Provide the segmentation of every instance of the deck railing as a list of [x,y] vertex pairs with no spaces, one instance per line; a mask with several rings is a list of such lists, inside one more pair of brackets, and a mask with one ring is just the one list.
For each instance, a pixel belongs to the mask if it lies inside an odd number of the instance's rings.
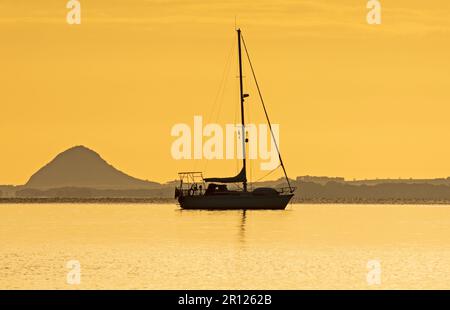
[[277,191],[281,194],[290,194],[295,192],[296,188],[297,187],[283,187],[279,188],[276,188]]

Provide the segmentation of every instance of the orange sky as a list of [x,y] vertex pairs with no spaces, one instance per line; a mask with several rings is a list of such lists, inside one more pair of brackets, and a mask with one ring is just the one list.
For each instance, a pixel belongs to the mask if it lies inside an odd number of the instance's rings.
[[[273,123],[280,123],[281,147],[289,175],[326,175],[350,178],[401,177],[450,177],[450,121],[450,1],[399,0],[383,1],[382,26],[369,26],[366,22],[366,0],[262,1],[245,0],[237,1],[205,0],[186,1],[138,0],[82,0],[82,25],[71,26],[66,23],[65,0],[3,0],[0,4],[0,144],[0,184],[23,184],[30,175],[60,152],[74,145],[82,144],[97,151],[114,166],[136,177],[158,181],[175,179],[177,171],[206,168],[207,175],[232,175],[236,170],[236,161],[193,162],[173,160],[170,153],[172,126],[177,123],[192,124],[194,115],[208,116],[220,87],[225,65],[235,38],[234,27],[235,15],[244,33]],[[223,96],[218,96],[222,106],[220,117],[211,119],[222,123],[233,122],[236,105],[235,54]],[[245,66],[245,83],[251,96],[248,102],[253,121],[262,122],[257,95],[250,84],[250,74]],[[265,175],[253,164],[252,179]]]

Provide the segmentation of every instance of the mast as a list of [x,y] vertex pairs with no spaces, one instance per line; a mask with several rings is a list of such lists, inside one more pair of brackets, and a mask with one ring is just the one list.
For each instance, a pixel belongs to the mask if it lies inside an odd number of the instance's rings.
[[247,188],[246,167],[246,144],[245,146],[246,140],[245,124],[244,111],[244,103],[245,97],[249,96],[245,94],[244,95],[243,85],[242,64],[241,41],[241,30],[237,28],[238,43],[238,47],[239,69],[240,91],[241,118],[242,130],[242,136],[243,158],[243,167],[244,175],[243,188],[244,192],[247,192]]

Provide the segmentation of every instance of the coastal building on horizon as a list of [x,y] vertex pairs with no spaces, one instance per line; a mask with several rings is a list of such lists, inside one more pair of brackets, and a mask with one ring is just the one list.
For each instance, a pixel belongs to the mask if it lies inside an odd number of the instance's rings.
[[337,177],[317,176],[311,176],[307,175],[305,176],[298,176],[296,179],[297,182],[309,182],[316,183],[324,185],[328,183],[329,182],[335,182],[342,183],[346,182],[344,177]]

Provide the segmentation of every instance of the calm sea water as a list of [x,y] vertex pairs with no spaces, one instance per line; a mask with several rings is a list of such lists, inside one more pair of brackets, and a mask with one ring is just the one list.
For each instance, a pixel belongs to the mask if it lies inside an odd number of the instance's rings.
[[[291,205],[284,211],[182,211],[175,205],[139,204],[79,204],[9,205],[0,205],[0,289],[245,289],[347,289],[450,288],[450,206]],[[79,260],[81,280],[79,285],[67,284],[67,262],[71,260]],[[381,284],[369,286],[367,281],[368,263],[371,259],[380,262]]]

